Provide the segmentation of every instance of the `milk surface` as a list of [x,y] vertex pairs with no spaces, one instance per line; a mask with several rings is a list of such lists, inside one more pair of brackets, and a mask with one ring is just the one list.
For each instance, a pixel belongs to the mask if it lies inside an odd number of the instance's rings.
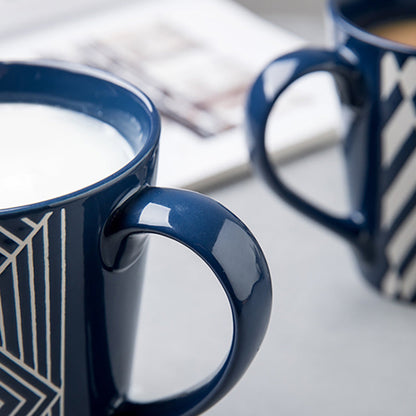
[[45,105],[18,103],[0,105],[0,209],[14,207],[46,200],[67,194],[95,183],[117,171],[134,157],[134,152],[126,140],[112,126],[78,112]]

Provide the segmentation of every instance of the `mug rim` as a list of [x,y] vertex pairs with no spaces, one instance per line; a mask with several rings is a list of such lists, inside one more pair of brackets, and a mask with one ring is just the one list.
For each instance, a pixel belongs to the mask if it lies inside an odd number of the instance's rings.
[[327,7],[329,10],[334,21],[349,34],[365,43],[384,49],[392,50],[396,52],[408,54],[416,54],[416,48],[406,44],[393,41],[386,38],[383,38],[369,32],[342,13],[339,4],[339,0],[327,0]]
[[[153,150],[157,146],[159,142],[161,127],[160,116],[154,104],[145,93],[135,86],[119,77],[104,70],[66,61],[42,60],[33,60],[27,61],[11,60],[1,62],[0,67],[17,65],[32,67],[42,69],[52,69],[61,71],[65,73],[79,74],[88,78],[98,79],[113,85],[119,87],[121,91],[132,94],[141,104],[148,119],[149,127],[149,132],[144,138],[143,143],[132,159],[111,174],[91,184],[74,191],[62,195],[32,203],[9,207],[4,208],[0,208],[0,216],[12,214],[49,207],[52,208],[64,204],[72,202],[78,199],[100,191],[118,181],[122,178],[129,175]],[[23,100],[18,103],[29,103],[31,102]],[[120,132],[119,133],[127,142],[127,138]],[[16,101],[10,101],[10,103],[16,103]],[[51,105],[45,103],[40,105]],[[63,105],[62,108],[68,108]]]

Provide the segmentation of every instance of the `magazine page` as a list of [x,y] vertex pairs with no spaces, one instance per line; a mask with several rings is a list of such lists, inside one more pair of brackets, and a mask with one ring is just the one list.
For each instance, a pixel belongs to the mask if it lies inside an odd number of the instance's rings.
[[[302,46],[305,41],[263,20],[239,5],[227,0],[201,0],[197,2],[188,0],[159,1],[143,1],[80,16],[76,20],[47,27],[40,31],[0,44],[0,57],[5,58],[46,58],[76,62],[109,71],[125,79],[144,91],[155,104],[162,116],[162,129],[158,184],[199,189],[221,180],[246,172],[249,168],[243,128],[245,99],[250,86],[261,69],[275,57]],[[325,74],[315,74],[299,81],[282,96],[273,114],[268,133],[268,148],[273,157],[279,159],[301,153],[334,140],[339,117],[336,99],[331,80]]]

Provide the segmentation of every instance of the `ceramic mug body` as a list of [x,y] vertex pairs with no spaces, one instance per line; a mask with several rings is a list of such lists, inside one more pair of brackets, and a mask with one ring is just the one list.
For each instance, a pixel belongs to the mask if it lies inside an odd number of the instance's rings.
[[[57,106],[81,112],[111,124],[125,137],[135,152],[134,159],[117,172],[95,184],[68,195],[32,205],[0,210],[0,414],[60,416],[125,415],[185,415],[198,414],[221,398],[242,375],[257,351],[267,326],[271,302],[270,278],[265,260],[254,237],[236,217],[218,203],[196,193],[154,187],[160,126],[158,114],[149,99],[133,87],[105,73],[61,63],[1,63],[0,68],[0,101],[34,103]],[[206,261],[224,288],[231,306],[235,332],[230,353],[223,367],[204,384],[182,395],[154,403],[139,404],[126,400],[139,308],[148,233],[161,234],[185,244]],[[247,267],[244,273],[234,265],[242,260]],[[226,254],[219,247],[230,247]]]
[[[259,77],[250,92],[247,108],[247,134],[251,157],[255,166],[272,189],[298,210],[336,233],[352,244],[363,276],[375,288],[388,296],[410,302],[416,302],[416,186],[415,137],[416,48],[389,41],[369,33],[365,28],[380,21],[403,17],[416,16],[416,6],[413,1],[331,0],[329,4],[329,20],[331,24],[332,49],[305,49],[278,58],[267,67]],[[274,103],[287,86],[298,78],[308,73],[321,70],[330,72],[334,76],[345,116],[346,134],[343,141],[352,214],[346,218],[337,218],[311,204],[289,189],[276,174],[265,150],[264,135],[267,118]],[[289,61],[294,71],[273,81],[272,72],[282,75]],[[269,82],[265,89],[265,79]]]

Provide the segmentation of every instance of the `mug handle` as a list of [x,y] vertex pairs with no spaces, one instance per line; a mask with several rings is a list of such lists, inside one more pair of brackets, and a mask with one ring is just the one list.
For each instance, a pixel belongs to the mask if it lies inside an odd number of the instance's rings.
[[103,231],[101,246],[103,261],[110,270],[119,250],[130,235],[140,233],[153,233],[171,238],[187,246],[203,259],[213,271],[224,289],[231,307],[233,324],[233,334],[232,343],[228,356],[218,372],[202,384],[187,392],[155,402],[147,403],[135,403],[123,398],[117,401],[111,414],[115,416],[130,416],[165,415],[173,416],[198,414],[210,407],[223,397],[242,376],[257,352],[264,337],[270,317],[272,296],[270,275],[264,255],[254,237],[243,223],[233,214],[217,202],[203,195],[190,191],[153,187],[149,187],[127,199],[110,217]]
[[347,218],[338,218],[318,208],[295,193],[282,181],[274,169],[266,151],[265,138],[265,131],[268,117],[276,101],[285,90],[295,81],[305,75],[313,72],[324,71],[331,73],[334,77],[342,103],[354,111],[364,106],[366,95],[362,77],[356,67],[338,52],[320,49],[306,48],[282,56],[270,63],[259,75],[249,92],[246,107],[246,136],[251,159],[254,167],[260,174],[271,189],[297,210],[354,244],[358,244],[366,228],[364,213],[352,212]]

